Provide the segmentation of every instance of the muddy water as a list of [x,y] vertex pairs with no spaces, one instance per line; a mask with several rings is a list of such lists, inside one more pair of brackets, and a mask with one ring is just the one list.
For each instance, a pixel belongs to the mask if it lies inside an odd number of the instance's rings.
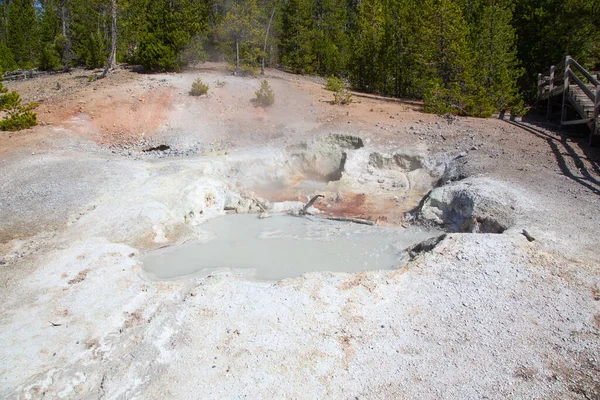
[[248,269],[256,279],[273,280],[295,277],[307,272],[323,271],[342,272],[359,272],[371,270],[387,270],[397,268],[401,262],[401,252],[408,246],[422,241],[439,233],[418,228],[406,229],[368,226],[309,217],[303,218],[281,215],[261,220],[255,215],[240,214],[221,217],[206,222],[202,227],[205,232],[205,241],[171,247],[148,253],[143,259],[144,269],[150,278],[162,280],[174,279],[192,275],[203,271],[226,268],[237,268]]

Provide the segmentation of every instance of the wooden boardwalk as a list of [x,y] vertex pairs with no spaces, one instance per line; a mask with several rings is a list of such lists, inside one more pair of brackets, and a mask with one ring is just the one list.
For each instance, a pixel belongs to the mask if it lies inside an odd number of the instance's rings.
[[[548,74],[538,74],[538,108],[544,100],[547,104],[547,118],[551,118],[556,107],[560,106],[561,112],[561,125],[586,124],[590,130],[590,144],[600,144],[600,84],[598,74],[594,75],[587,71],[571,57],[567,56],[564,61],[557,65],[551,67]],[[577,119],[567,119],[569,109],[571,109],[578,115]]]

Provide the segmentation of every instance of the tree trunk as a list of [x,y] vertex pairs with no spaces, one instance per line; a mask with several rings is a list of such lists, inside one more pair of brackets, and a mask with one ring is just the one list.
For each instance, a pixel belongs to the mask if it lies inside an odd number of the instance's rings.
[[65,41],[63,50],[63,54],[61,54],[62,60],[66,70],[68,70],[71,59],[70,58],[71,47],[71,43],[69,38],[67,34],[68,32],[68,21],[67,6],[66,4],[67,0],[62,0],[60,4],[61,8],[61,21],[62,29],[61,33]]
[[236,62],[235,75],[238,75],[239,73],[240,58],[239,55],[239,40],[240,39],[236,38]]
[[265,63],[265,58],[267,51],[267,43],[271,25],[273,20],[277,5],[277,0],[273,8],[267,28],[265,36],[264,47],[263,55],[261,63],[261,75],[264,75]]
[[107,75],[109,71],[115,68],[116,62],[117,33],[117,13],[116,0],[111,0],[112,15],[111,34],[112,41],[111,42],[111,50],[109,58],[106,66],[104,70],[100,76],[98,76],[98,79],[102,79]]

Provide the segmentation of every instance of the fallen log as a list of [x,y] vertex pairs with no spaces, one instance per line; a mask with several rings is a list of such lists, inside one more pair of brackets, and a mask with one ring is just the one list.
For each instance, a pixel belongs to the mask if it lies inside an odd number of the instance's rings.
[[308,209],[320,198],[324,198],[324,196],[322,195],[316,195],[304,206],[302,210],[300,210],[299,215],[305,215],[308,213]]
[[376,225],[376,221],[371,221],[362,219],[345,217],[340,217],[326,216],[322,218],[335,221],[348,222],[372,226]]

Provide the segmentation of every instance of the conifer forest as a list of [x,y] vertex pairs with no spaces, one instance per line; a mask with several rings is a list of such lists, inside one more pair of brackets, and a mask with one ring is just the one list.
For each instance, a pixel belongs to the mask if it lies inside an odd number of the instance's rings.
[[[257,74],[266,66],[291,72],[345,78],[353,90],[395,97],[423,99],[426,111],[481,116],[508,110],[521,114],[535,98],[537,74],[570,54],[590,71],[600,71],[600,2],[594,0],[220,0],[1,0],[0,5],[0,72],[18,69],[63,70],[72,67],[101,68],[113,62],[141,65],[147,71],[181,71],[186,66],[208,60],[229,62],[238,74]],[[113,46],[115,60],[110,61]]]

